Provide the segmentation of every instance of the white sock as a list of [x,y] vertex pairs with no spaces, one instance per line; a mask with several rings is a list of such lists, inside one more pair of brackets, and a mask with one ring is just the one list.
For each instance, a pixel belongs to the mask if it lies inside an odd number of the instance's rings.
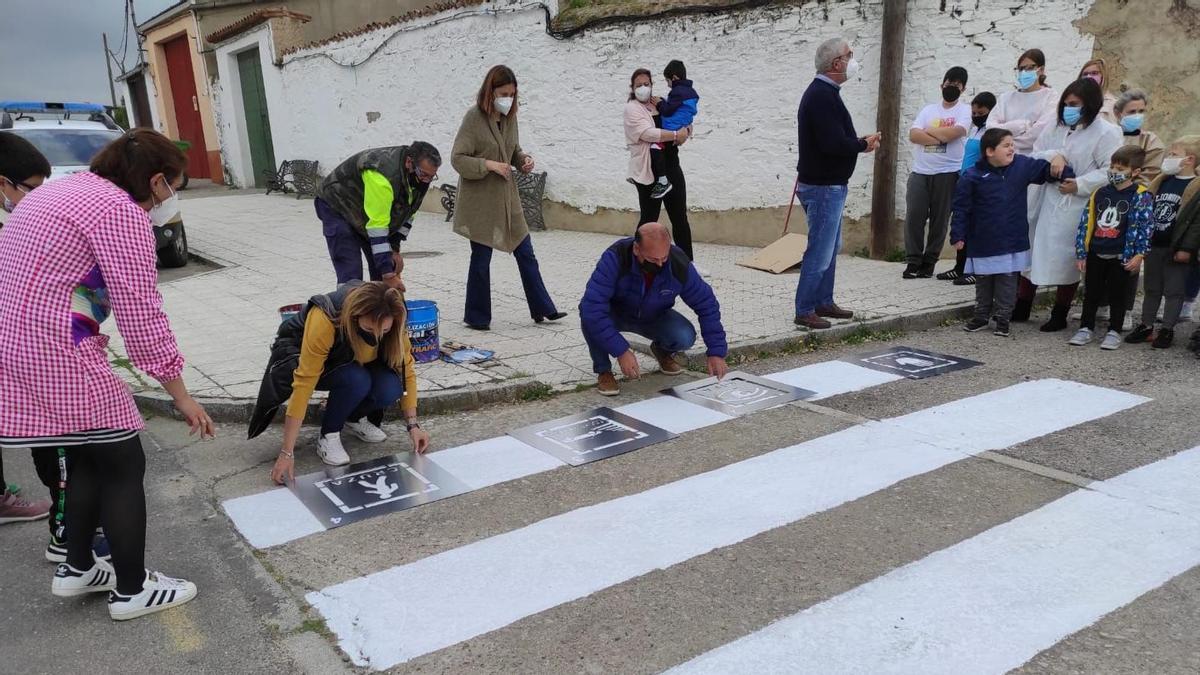
[[657,182],[662,185],[666,185],[668,184],[668,180],[666,176],[662,176],[657,179]]

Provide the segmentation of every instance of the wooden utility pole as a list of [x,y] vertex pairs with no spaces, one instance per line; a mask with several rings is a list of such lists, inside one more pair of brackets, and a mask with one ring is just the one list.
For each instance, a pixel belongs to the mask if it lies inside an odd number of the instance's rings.
[[116,107],[115,89],[111,66],[111,59],[107,41],[107,37],[106,33],[102,33],[102,37],[104,53],[104,57],[108,79],[108,84],[110,91],[111,106]]
[[875,153],[871,218],[871,257],[878,259],[885,257],[894,248],[897,172],[897,157],[899,140],[907,9],[907,0],[884,0],[884,10],[880,56],[877,123],[876,130],[882,133],[882,139]]

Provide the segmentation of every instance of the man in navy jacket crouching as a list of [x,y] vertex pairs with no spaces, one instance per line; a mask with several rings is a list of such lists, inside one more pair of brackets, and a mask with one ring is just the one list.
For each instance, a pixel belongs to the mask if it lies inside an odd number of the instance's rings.
[[625,377],[632,380],[640,375],[638,362],[622,332],[631,332],[650,339],[652,352],[664,374],[679,375],[683,369],[673,356],[692,347],[696,338],[696,330],[689,320],[673,309],[676,299],[681,298],[698,316],[700,331],[707,349],[708,373],[719,378],[726,374],[727,345],[720,315],[720,307],[711,287],[703,280],[683,251],[671,243],[670,231],[662,223],[652,222],[640,226],[635,236],[619,240],[605,251],[587,284],[580,306],[582,328],[598,378],[598,392],[612,397],[620,392],[612,371],[610,357],[615,357]]

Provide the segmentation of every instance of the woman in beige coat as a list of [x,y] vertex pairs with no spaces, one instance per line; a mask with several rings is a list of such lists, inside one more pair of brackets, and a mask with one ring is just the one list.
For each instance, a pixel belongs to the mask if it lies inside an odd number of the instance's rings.
[[467,281],[464,322],[472,329],[489,330],[491,321],[490,264],[493,249],[514,253],[531,316],[536,323],[559,320],[567,315],[557,310],[543,283],[512,173],[514,164],[523,173],[532,172],[535,166],[533,158],[520,148],[518,126],[517,81],[511,69],[499,64],[488,72],[479,91],[476,104],[467,111],[453,145],[451,164],[460,177],[454,217],[454,231],[470,240],[472,251]]

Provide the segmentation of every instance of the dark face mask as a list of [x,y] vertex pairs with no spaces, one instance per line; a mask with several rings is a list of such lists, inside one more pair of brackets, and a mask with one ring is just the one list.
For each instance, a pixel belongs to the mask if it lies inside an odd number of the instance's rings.
[[644,273],[654,275],[662,270],[662,266],[654,263],[648,260],[642,260],[640,263],[640,267]]
[[947,85],[942,88],[943,99],[947,102],[956,102],[960,97],[962,92],[957,86]]
[[984,127],[989,116],[990,115],[980,115],[976,116],[972,116],[972,121],[974,126],[980,128]]
[[372,333],[361,328],[361,327],[357,329],[359,335],[367,345],[374,347],[378,346],[378,338]]

